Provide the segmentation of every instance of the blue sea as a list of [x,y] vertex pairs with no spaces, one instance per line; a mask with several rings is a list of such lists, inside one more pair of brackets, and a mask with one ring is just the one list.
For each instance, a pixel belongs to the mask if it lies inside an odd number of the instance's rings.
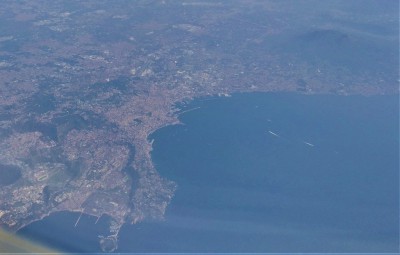
[[[165,127],[152,134],[150,139],[154,139],[153,161],[161,175],[177,183],[178,189],[166,213],[165,221],[126,225],[121,229],[118,252],[337,252],[398,252],[399,246],[399,103],[398,96],[348,96],[316,95],[310,96],[286,93],[251,93],[247,94],[236,94],[228,98],[203,98],[182,106],[183,110],[195,109],[181,115],[182,125]],[[72,213],[58,213],[34,223],[20,231],[21,235],[67,251],[99,251],[97,236],[106,230],[107,218],[94,225],[95,218],[87,216],[82,218],[78,227],[74,228],[75,219],[80,215]]]

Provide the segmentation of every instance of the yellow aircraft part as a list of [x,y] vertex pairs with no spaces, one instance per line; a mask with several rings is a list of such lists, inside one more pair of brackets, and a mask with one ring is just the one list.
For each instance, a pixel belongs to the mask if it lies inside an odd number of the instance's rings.
[[47,254],[63,254],[61,253],[56,251],[42,246],[34,243],[34,242],[28,240],[6,232],[5,231],[0,229],[0,253],[24,253]]

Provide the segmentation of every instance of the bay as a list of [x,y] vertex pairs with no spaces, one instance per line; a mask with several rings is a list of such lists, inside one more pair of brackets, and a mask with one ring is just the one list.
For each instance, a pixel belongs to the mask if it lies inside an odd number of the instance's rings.
[[[125,225],[121,230],[118,252],[331,252],[397,252],[399,244],[399,127],[398,96],[347,96],[315,95],[311,96],[282,93],[252,93],[248,94],[236,94],[228,98],[213,98],[197,99],[182,109],[196,109],[180,115],[183,125],[169,126],[155,132],[149,139],[154,139],[153,162],[162,176],[176,182],[178,186],[176,194],[167,210],[165,220],[161,222],[145,222],[134,225]],[[86,251],[99,252],[97,236],[106,229],[108,218],[94,225],[95,220],[88,216],[83,218],[76,229],[73,225],[77,216],[72,212],[52,215],[23,229],[21,234],[62,250],[81,252]]]

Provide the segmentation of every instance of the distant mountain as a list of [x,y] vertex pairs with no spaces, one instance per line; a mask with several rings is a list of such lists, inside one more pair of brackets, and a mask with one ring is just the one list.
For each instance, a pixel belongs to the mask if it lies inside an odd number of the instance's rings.
[[376,74],[381,73],[392,74],[397,73],[395,69],[397,56],[392,53],[396,52],[396,43],[384,38],[370,36],[363,34],[353,33],[332,29],[315,29],[291,37],[285,45],[287,51],[299,57],[304,61],[316,64],[327,64],[335,67],[339,67],[355,73],[363,73],[367,72],[371,74]]

